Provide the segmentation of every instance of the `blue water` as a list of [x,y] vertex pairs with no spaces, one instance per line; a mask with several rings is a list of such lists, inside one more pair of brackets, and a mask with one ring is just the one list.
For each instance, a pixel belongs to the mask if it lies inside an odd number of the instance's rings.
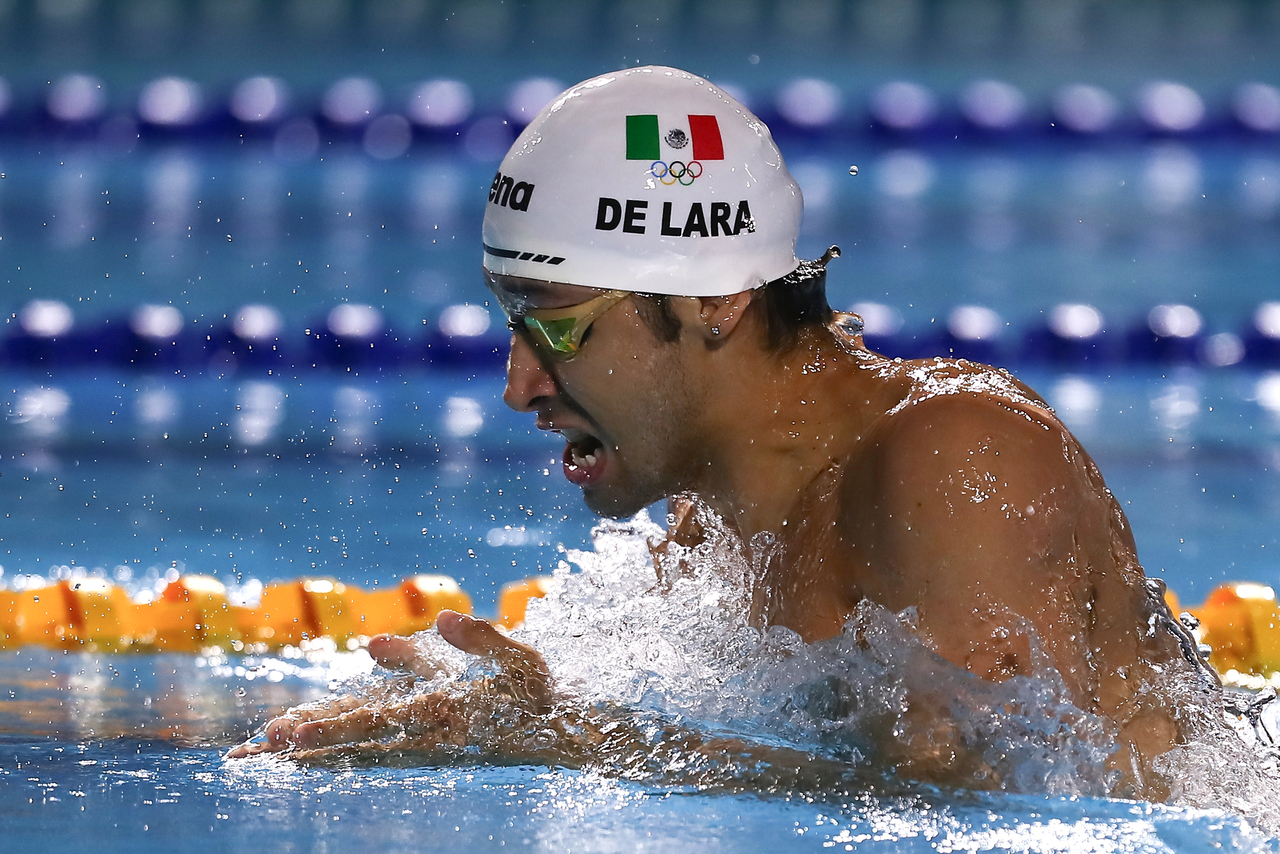
[[[826,802],[801,792],[740,796],[658,788],[580,772],[540,768],[306,769],[276,759],[225,762],[220,752],[282,707],[322,696],[359,661],[87,655],[30,648],[0,653],[0,805],[9,837],[30,851],[107,838],[107,847],[232,849],[257,842],[299,850],[417,850],[452,841],[485,849],[517,844],[548,850],[663,850],[696,842],[729,850],[824,850],[826,842],[866,850],[1024,850],[1207,851],[1220,844],[1263,844],[1242,819],[1214,813],[1102,800],[923,792],[913,797]],[[104,574],[135,590],[158,588],[170,570],[210,573],[238,586],[316,573],[371,587],[420,571],[452,573],[487,611],[500,584],[556,565],[565,546],[584,547],[593,520],[556,468],[560,444],[501,406],[497,377],[429,374],[365,378],[319,373],[282,380],[283,416],[263,441],[247,446],[240,416],[250,379],[116,376],[9,377],[18,395],[40,383],[71,400],[65,414],[47,423],[10,419],[1,432],[0,512],[4,512],[4,582],[22,584],[21,575]],[[1276,471],[1280,420],[1257,399],[1268,374],[1230,369],[1174,373],[1146,370],[1112,377],[1028,374],[1084,439],[1131,518],[1144,564],[1190,603],[1229,578],[1279,583],[1280,477]],[[177,401],[167,421],[139,423],[140,401],[163,390]]]
[[[840,243],[846,255],[831,268],[829,285],[834,306],[872,299],[895,306],[910,327],[927,327],[960,303],[994,306],[1016,333],[1061,301],[1094,303],[1115,328],[1136,322],[1156,303],[1185,302],[1202,311],[1210,331],[1239,330],[1280,273],[1275,224],[1280,213],[1280,164],[1270,143],[1137,140],[1121,143],[1036,142],[1011,150],[974,143],[916,145],[879,139],[798,140],[788,142],[784,150],[807,199],[798,252],[816,258],[830,243]],[[288,341],[343,302],[374,305],[401,336],[420,335],[448,304],[485,300],[476,236],[495,162],[451,148],[422,147],[391,163],[373,161],[352,144],[338,144],[301,163],[278,160],[267,145],[142,148],[124,157],[94,147],[35,143],[0,151],[0,309],[10,316],[32,298],[65,300],[81,323],[126,314],[142,302],[172,304],[199,327],[215,326],[246,303],[266,302],[283,313]]]
[[1105,799],[922,791],[909,795],[826,798],[811,792],[716,794],[624,782],[596,772],[533,767],[307,768],[273,756],[228,762],[218,746],[248,718],[325,692],[326,667],[299,660],[209,659],[190,656],[96,656],[24,649],[0,659],[0,679],[9,699],[0,701],[0,812],[5,828],[4,851],[63,850],[85,844],[103,851],[163,850],[416,851],[458,846],[485,851],[513,847],[550,851],[667,851],[695,845],[705,850],[796,851],[850,850],[891,851],[1179,852],[1277,850],[1277,845],[1236,815]]
[[[500,377],[421,372],[372,378],[319,372],[299,378],[187,378],[101,374],[48,377],[12,374],[0,391],[0,406],[12,412],[34,394],[65,395],[65,413],[0,422],[0,507],[5,523],[0,578],[91,570],[136,585],[160,579],[170,569],[214,575],[231,584],[325,574],[366,586],[387,585],[418,571],[454,575],[483,610],[490,609],[500,584],[556,566],[564,548],[583,548],[594,520],[560,472],[561,441],[533,430],[528,418],[502,405]],[[1150,367],[1103,375],[1068,375],[1031,371],[1022,375],[1049,399],[1091,452],[1129,515],[1146,569],[1189,602],[1200,601],[1213,586],[1231,579],[1280,584],[1280,417],[1266,391],[1276,374],[1238,369],[1172,371]],[[265,393],[274,419],[266,428],[251,420]]]
[[711,851],[913,851],[1153,852],[1275,849],[1236,818],[1126,802],[1018,797],[918,795],[833,804],[805,797],[701,796],[645,788],[589,774],[560,770],[488,767],[434,769],[310,770],[273,760],[226,767],[208,750],[177,751],[152,743],[131,743],[129,751],[0,742],[7,761],[23,767],[3,770],[7,846],[16,851],[91,844],[98,851],[175,850],[174,840],[187,839],[192,850],[371,851],[497,850],[515,848],[554,852],[661,852],[691,847]]
[[[148,373],[107,366],[45,372],[8,365],[0,376],[0,584],[99,573],[140,593],[158,589],[172,572],[209,573],[240,589],[314,573],[374,588],[420,571],[452,574],[488,613],[501,583],[555,567],[566,548],[586,547],[594,520],[558,471],[561,445],[500,404],[501,376],[491,369],[253,371],[229,366]],[[323,695],[358,661],[85,655],[30,649],[0,651],[0,849],[39,851],[89,844],[104,850],[430,850],[450,843],[481,849],[520,845],[548,850],[879,850],[1204,851],[1269,845],[1238,816],[1116,801],[932,792],[829,802],[800,793],[719,794],[652,787],[582,772],[540,768],[313,769],[271,759],[228,764],[220,754],[280,708]],[[33,298],[66,300],[80,322],[123,317],[141,302],[173,303],[200,330],[215,326],[247,302],[266,302],[281,311],[290,335],[319,322],[340,302],[373,304],[404,337],[420,336],[448,304],[485,299],[476,274],[478,222],[493,163],[451,150],[417,149],[393,164],[375,164],[350,147],[301,163],[277,163],[266,148],[147,147],[125,156],[79,147],[0,149],[0,308],[9,317]],[[1280,273],[1275,204],[1244,190],[1246,176],[1272,168],[1273,153],[1248,146],[1136,143],[1107,147],[1034,146],[1011,153],[981,146],[913,150],[866,141],[787,149],[810,203],[800,247],[810,257],[835,241],[846,250],[830,281],[834,304],[872,298],[895,306],[913,328],[926,329],[958,303],[993,305],[1016,333],[1060,301],[1088,301],[1125,326],[1159,302],[1186,301],[1203,312],[1209,331],[1240,330]],[[1054,404],[1097,461],[1130,517],[1144,565],[1190,603],[1227,579],[1280,584],[1280,379],[1258,370],[1116,365],[1072,376],[1032,367],[1019,372]],[[882,175],[928,176],[914,196]]]

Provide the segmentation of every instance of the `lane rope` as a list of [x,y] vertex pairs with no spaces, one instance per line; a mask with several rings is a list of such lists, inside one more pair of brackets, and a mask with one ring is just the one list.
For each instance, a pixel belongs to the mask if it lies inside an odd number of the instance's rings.
[[[45,587],[20,591],[0,590],[0,649],[36,645],[54,649],[111,652],[203,652],[214,648],[234,652],[268,651],[329,637],[341,649],[358,649],[370,637],[381,633],[408,634],[430,628],[443,609],[473,614],[471,597],[448,575],[418,575],[407,578],[394,588],[371,591],[328,578],[305,578],[266,586],[256,607],[231,604],[224,585],[212,577],[187,574],[168,584],[157,598],[148,602],[134,601],[124,589],[100,578],[64,579]],[[1196,637],[1227,684],[1257,689],[1280,684],[1280,607],[1272,587],[1250,581],[1217,586],[1200,606],[1183,609],[1172,590],[1165,597],[1174,614],[1185,613]],[[549,577],[537,576],[506,584],[500,591],[495,624],[511,631],[523,622],[529,600],[546,595]]]

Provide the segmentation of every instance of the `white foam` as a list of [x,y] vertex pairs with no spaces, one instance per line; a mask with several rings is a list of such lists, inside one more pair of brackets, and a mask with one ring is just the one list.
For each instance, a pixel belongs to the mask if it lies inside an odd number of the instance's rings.
[[[643,514],[627,523],[605,523],[594,532],[594,551],[571,551],[557,573],[546,598],[530,601],[526,622],[517,637],[542,651],[560,689],[575,693],[584,704],[615,704],[690,726],[709,734],[730,733],[766,744],[780,744],[845,763],[854,770],[892,779],[892,739],[918,745],[931,736],[912,731],[911,703],[934,703],[951,723],[945,734],[975,759],[967,770],[974,786],[1034,794],[1106,796],[1116,779],[1106,760],[1116,748],[1113,725],[1070,704],[1062,681],[1042,655],[1035,675],[991,684],[945,662],[914,634],[910,610],[897,615],[864,601],[836,639],[809,645],[785,628],[757,629],[749,616],[763,609],[750,595],[757,572],[744,555],[769,551],[769,542],[753,542],[750,551],[713,519],[702,518],[708,539],[694,549],[668,545],[660,580],[649,544],[661,541],[664,531]],[[1274,831],[1280,824],[1280,789],[1275,750],[1256,738],[1247,744],[1225,723],[1220,695],[1207,691],[1190,668],[1171,668],[1151,690],[1170,699],[1191,742],[1155,760],[1154,768],[1168,777],[1174,804],[1242,813]]]
[[[775,627],[763,632],[751,624],[754,570],[744,557],[744,548],[722,526],[705,519],[708,540],[695,548],[668,547],[661,584],[648,545],[663,533],[644,516],[625,524],[609,523],[596,530],[594,552],[569,552],[580,573],[562,564],[547,598],[531,602],[521,638],[542,651],[559,685],[590,703],[616,703],[689,722],[704,731],[733,733],[768,743],[779,743],[851,764],[858,771],[880,776],[890,772],[896,752],[890,741],[918,744],[935,736],[910,711],[911,703],[938,703],[950,737],[974,759],[970,772],[987,779],[973,782],[1012,791],[1099,795],[1110,788],[1106,759],[1114,747],[1109,724],[1070,705],[1058,674],[1047,667],[1037,678],[1020,677],[996,686],[946,663],[912,633],[911,612],[896,615],[868,602],[859,607],[837,639],[807,645],[792,631]],[[753,542],[752,554],[768,550],[768,542]]]

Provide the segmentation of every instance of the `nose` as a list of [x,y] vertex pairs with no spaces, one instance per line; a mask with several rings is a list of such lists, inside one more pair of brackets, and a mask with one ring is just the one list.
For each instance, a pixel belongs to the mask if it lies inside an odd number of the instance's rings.
[[518,334],[512,334],[507,372],[507,382],[503,397],[506,404],[514,410],[525,412],[537,411],[540,401],[557,393],[557,386],[554,378],[527,342]]

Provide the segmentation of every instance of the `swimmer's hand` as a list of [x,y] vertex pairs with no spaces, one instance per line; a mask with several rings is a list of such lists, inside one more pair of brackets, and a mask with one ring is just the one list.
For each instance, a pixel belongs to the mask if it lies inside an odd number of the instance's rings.
[[[344,696],[292,709],[269,722],[260,733],[228,753],[228,759],[293,749],[308,749],[372,741],[390,733],[403,733],[421,741],[459,747],[466,745],[471,718],[480,710],[463,695],[445,692],[411,695],[384,690],[373,696]],[[489,659],[500,671],[484,684],[482,708],[491,712],[494,697],[537,716],[550,710],[553,696],[550,674],[540,653],[505,636],[487,622],[446,610],[437,617],[437,630],[443,639],[463,651]],[[380,665],[429,678],[441,672],[440,664],[424,656],[411,639],[383,635],[370,639],[369,652]]]
[[[228,759],[284,751],[300,762],[381,761],[389,755],[414,756],[426,761],[455,761],[459,756],[485,757],[490,761],[602,768],[625,777],[737,791],[746,786],[754,791],[801,787],[824,791],[843,781],[849,766],[798,750],[755,744],[735,738],[711,737],[648,714],[610,706],[582,706],[566,696],[555,696],[544,658],[532,648],[508,638],[486,622],[446,611],[437,618],[438,633],[456,648],[483,657],[497,667],[497,675],[469,682],[456,682],[439,691],[412,693],[402,680],[389,680],[371,693],[343,696],[292,709],[268,723],[260,733],[229,752]],[[380,636],[369,642],[370,654],[383,666],[430,678],[443,669],[409,638]]]

